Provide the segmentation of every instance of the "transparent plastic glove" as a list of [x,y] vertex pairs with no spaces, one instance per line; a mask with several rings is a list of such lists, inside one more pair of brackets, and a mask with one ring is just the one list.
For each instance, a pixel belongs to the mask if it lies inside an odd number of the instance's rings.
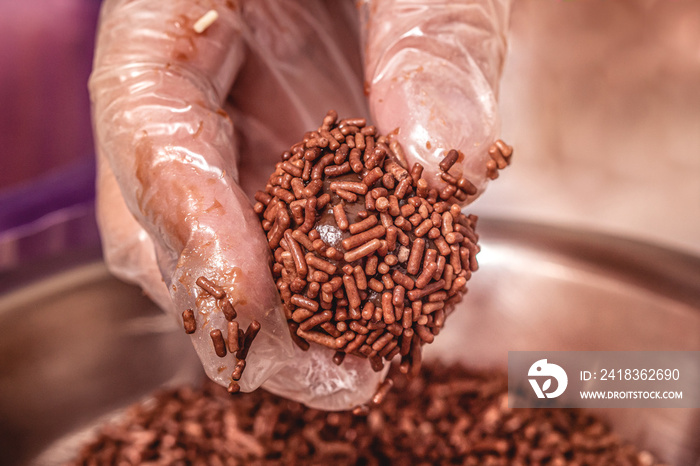
[[[263,186],[281,152],[319,122],[329,108],[336,108],[341,116],[368,116],[363,86],[363,68],[359,44],[364,31],[369,33],[369,44],[392,44],[377,34],[377,17],[369,16],[368,29],[361,29],[358,11],[352,2],[294,2],[290,1],[210,2],[203,6],[191,1],[137,1],[115,0],[104,4],[90,89],[98,151],[98,214],[108,266],[120,277],[140,284],[152,298],[179,319],[184,308],[196,309],[198,328],[192,339],[208,376],[226,386],[236,359],[231,355],[219,359],[214,353],[209,333],[214,328],[225,328],[224,316],[193,282],[203,275],[224,286],[233,300],[243,325],[256,318],[263,326],[250,351],[240,387],[246,392],[262,386],[276,393],[322,409],[347,409],[368,400],[384,374],[373,373],[366,360],[348,356],[340,367],[331,362],[332,352],[316,346],[304,353],[291,342],[270,271],[268,245],[246,196]],[[202,34],[195,33],[192,25],[210,9],[215,9],[220,17]],[[370,101],[381,103],[380,79],[371,78]],[[384,110],[374,110],[383,130],[393,123]],[[382,69],[371,63],[367,70]]]
[[396,131],[409,163],[420,162],[427,168],[423,175],[434,187],[440,184],[438,165],[449,149],[456,149],[464,154],[460,163],[451,169],[451,174],[464,176],[477,187],[477,194],[466,199],[469,203],[484,191],[488,180],[486,166],[489,159],[488,148],[498,137],[500,126],[497,101],[498,87],[507,47],[506,36],[510,6],[510,0],[418,1],[413,0],[371,1],[366,15],[367,31],[365,78],[369,88],[369,100],[373,121],[384,135]]

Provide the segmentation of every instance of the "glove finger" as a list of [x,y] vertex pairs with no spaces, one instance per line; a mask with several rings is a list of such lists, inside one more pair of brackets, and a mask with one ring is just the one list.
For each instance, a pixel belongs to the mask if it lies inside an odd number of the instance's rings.
[[339,410],[349,410],[370,400],[388,371],[388,363],[382,372],[374,372],[366,360],[352,355],[347,355],[340,366],[332,362],[332,352],[327,348],[312,344],[307,352],[295,347],[295,357],[277,373],[262,385],[267,391],[299,401],[312,408],[332,411]]
[[441,184],[437,165],[450,149],[456,149],[464,155],[450,173],[466,177],[478,188],[477,194],[468,198],[470,202],[485,189],[487,178],[488,147],[495,140],[500,129],[497,101],[497,88],[506,49],[505,35],[509,6],[508,1],[488,0],[432,3],[400,1],[371,1],[366,18],[367,48],[365,75],[370,87],[369,102],[374,121],[383,133],[395,132],[410,164],[420,161],[425,167],[425,177],[435,188]]
[[113,172],[104,157],[98,157],[97,172],[96,215],[101,237],[105,261],[111,273],[125,281],[140,285],[150,298],[163,309],[169,309],[174,312],[173,305],[168,291],[160,274],[151,238],[136,220],[126,206]]
[[[242,60],[238,16],[222,3],[216,6],[220,18],[200,35],[192,26],[209,9],[186,1],[173,2],[115,1],[106,3],[102,14],[93,74],[90,82],[94,123],[99,154],[108,161],[129,211],[152,239],[158,265],[178,315],[188,308],[196,311],[197,330],[191,338],[209,376],[224,386],[229,382],[237,359],[229,352],[223,359],[215,355],[210,332],[217,329],[226,334],[226,322],[220,303],[195,283],[204,275],[224,288],[237,310],[242,328],[254,319],[262,323],[262,329],[250,351],[247,369],[240,384],[243,390],[253,390],[292,356],[292,346],[267,261],[269,254],[265,238],[247,199],[237,185],[236,157],[233,124],[221,107]],[[141,284],[153,287],[154,279],[150,277]]]

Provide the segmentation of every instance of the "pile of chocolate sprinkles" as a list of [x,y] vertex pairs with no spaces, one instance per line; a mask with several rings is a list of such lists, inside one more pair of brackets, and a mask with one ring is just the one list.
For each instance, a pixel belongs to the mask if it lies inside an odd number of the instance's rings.
[[[311,131],[284,153],[263,191],[256,192],[254,209],[260,218],[274,257],[272,271],[282,299],[292,338],[305,351],[311,341],[335,350],[334,363],[341,364],[347,353],[369,359],[373,369],[379,371],[397,355],[401,355],[401,372],[416,374],[420,366],[421,345],[432,342],[443,326],[447,314],[462,297],[472,272],[477,269],[478,237],[474,230],[478,217],[463,214],[458,203],[477,193],[476,187],[461,175],[449,172],[461,156],[456,150],[450,150],[439,165],[442,187],[429,189],[420,163],[409,168],[396,138],[382,136],[362,118],[338,120],[336,111],[329,111],[318,131]],[[499,140],[489,151],[493,163],[487,167],[488,174],[508,164],[513,149]]]
[[[210,335],[215,354],[221,358],[226,357],[227,353],[235,354],[237,361],[231,376],[231,381],[228,387],[229,393],[238,393],[240,389],[239,381],[246,366],[246,358],[252,344],[261,328],[260,322],[253,320],[244,332],[236,321],[237,313],[230,299],[222,287],[202,275],[196,281],[196,285],[207,294],[214,298],[217,306],[222,312],[227,321],[226,338],[220,329],[211,330]],[[193,309],[186,309],[182,315],[184,329],[187,334],[193,334],[196,330],[196,321]]]
[[659,465],[652,455],[620,440],[602,421],[576,409],[511,409],[507,407],[507,383],[505,374],[491,371],[473,372],[461,366],[430,363],[417,378],[396,377],[397,390],[387,394],[383,405],[373,408],[364,416],[354,416],[348,412],[327,412],[311,409],[260,390],[231,398],[223,388],[208,380],[201,389],[183,388],[160,392],[147,402],[131,407],[118,423],[104,426],[93,441],[82,449],[73,465],[131,464],[206,465],[270,464],[399,465],[427,464],[502,465],[544,464],[555,465]]

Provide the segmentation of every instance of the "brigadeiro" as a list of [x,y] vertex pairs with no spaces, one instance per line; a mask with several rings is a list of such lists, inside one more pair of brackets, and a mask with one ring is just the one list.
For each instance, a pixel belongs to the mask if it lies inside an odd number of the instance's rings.
[[[462,298],[472,272],[477,270],[478,237],[475,231],[477,216],[463,214],[458,203],[478,191],[467,178],[452,175],[449,169],[464,156],[455,150],[447,151],[439,166],[442,186],[432,189],[422,176],[423,166],[417,163],[409,167],[400,146],[394,137],[381,136],[364,118],[338,119],[336,111],[329,111],[318,130],[310,132],[283,154],[264,190],[256,193],[254,209],[259,216],[273,254],[272,272],[282,299],[292,338],[304,350],[316,343],[335,350],[334,362],[341,365],[346,353],[369,359],[373,370],[381,371],[385,363],[400,355],[402,372],[416,374],[420,367],[422,345],[432,342],[443,326],[447,315]],[[488,176],[492,178],[509,163],[512,149],[499,139],[489,150]]]

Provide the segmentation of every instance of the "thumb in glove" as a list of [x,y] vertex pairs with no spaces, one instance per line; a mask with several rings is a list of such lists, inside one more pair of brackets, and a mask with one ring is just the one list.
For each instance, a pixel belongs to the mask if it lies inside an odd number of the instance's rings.
[[449,171],[457,178],[464,177],[474,185],[474,194],[466,200],[473,200],[484,191],[489,177],[489,147],[496,140],[500,127],[497,101],[499,81],[507,47],[506,35],[510,4],[508,0],[468,0],[445,2],[388,0],[368,2],[365,11],[366,47],[365,78],[369,92],[370,109],[375,123],[383,134],[395,133],[410,165],[417,161],[426,167],[424,175],[435,188],[441,185],[438,164],[452,148],[461,152],[460,162]]

